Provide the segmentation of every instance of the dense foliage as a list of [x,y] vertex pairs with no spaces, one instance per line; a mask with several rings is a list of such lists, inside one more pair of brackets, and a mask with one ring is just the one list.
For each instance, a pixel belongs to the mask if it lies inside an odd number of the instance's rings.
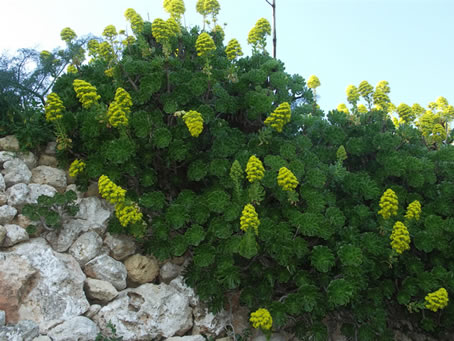
[[[329,317],[344,322],[342,332],[349,337],[361,340],[392,340],[392,320],[407,319],[430,334],[439,335],[452,329],[454,305],[448,303],[448,293],[454,292],[454,256],[450,245],[454,238],[454,148],[448,144],[448,135],[436,131],[436,123],[448,132],[449,110],[446,100],[446,119],[432,120],[431,130],[421,131],[412,124],[416,116],[404,106],[397,108],[402,120],[393,123],[390,117],[389,85],[382,81],[375,89],[366,82],[346,90],[351,111],[345,105],[324,115],[315,102],[319,79],[313,75],[307,84],[301,76],[286,74],[283,63],[270,57],[264,49],[269,28],[261,18],[250,34],[254,55],[239,59],[241,48],[236,40],[224,46],[222,29],[216,25],[217,1],[198,1],[198,10],[203,16],[205,31],[181,26],[182,1],[169,0],[164,3],[172,18],[145,22],[132,8],[125,11],[135,36],[128,36],[109,25],[102,37],[87,42],[91,61],[60,77],[54,86],[51,107],[61,162],[69,166],[79,185],[85,188],[91,182],[98,182],[101,195],[116,206],[116,216],[110,221],[110,230],[134,234],[148,251],[160,259],[187,254],[193,259],[184,277],[213,310],[222,309],[227,291],[241,291],[241,302],[252,310],[251,323],[265,330],[284,328],[295,331],[302,339],[326,340],[327,331],[322,319]],[[74,37],[65,30],[65,40],[69,45]],[[209,29],[208,15],[213,15],[213,30]],[[367,105],[358,104],[361,95]]]

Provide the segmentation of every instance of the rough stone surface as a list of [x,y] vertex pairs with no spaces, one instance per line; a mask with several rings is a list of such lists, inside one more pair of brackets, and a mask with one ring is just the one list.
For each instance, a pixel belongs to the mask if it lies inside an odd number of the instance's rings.
[[106,203],[102,201],[96,197],[90,197],[81,199],[79,205],[79,210],[75,217],[80,219],[87,220],[89,223],[98,225],[102,227],[102,231],[99,232],[104,233],[109,218],[110,218],[113,208],[109,208]]
[[17,140],[16,136],[12,135],[11,135],[0,138],[0,149],[6,151],[19,151],[20,149],[19,141]]
[[35,226],[39,223],[31,221],[29,218],[24,215],[20,214],[19,214],[13,219],[12,223],[20,226],[25,229],[30,225],[35,225]]
[[20,244],[11,249],[11,253],[18,255],[27,260],[33,268],[37,270],[37,274],[34,277],[32,285],[30,285],[26,294],[22,296],[22,301],[20,305],[18,314],[20,320],[30,319],[39,323],[41,331],[53,323],[53,320],[68,320],[75,316],[81,315],[88,309],[89,305],[83,290],[83,285],[86,277],[81,270],[76,260],[70,255],[54,252],[43,238],[34,238],[28,242]]
[[133,238],[129,236],[123,235],[113,235],[107,232],[104,240],[104,244],[110,249],[111,256],[117,260],[122,260],[126,258],[131,255],[133,255],[136,249],[135,243]]
[[92,319],[99,311],[102,307],[102,306],[98,304],[94,304],[92,305],[91,305],[85,314],[86,317]]
[[6,228],[2,225],[0,225],[0,246],[1,246],[6,236],[7,231]]
[[8,224],[12,222],[17,213],[17,209],[14,208],[14,207],[7,205],[2,205],[4,206],[0,206],[0,224]]
[[49,155],[56,155],[56,147],[57,145],[55,141],[53,141],[48,143],[44,152]]
[[6,184],[4,178],[2,174],[0,174],[0,190],[1,192],[5,191],[6,187]]
[[156,259],[151,257],[147,257],[139,254],[136,254],[126,259],[124,263],[128,274],[128,278],[134,282],[141,284],[148,283],[154,281],[159,274],[159,267],[158,263]]
[[39,159],[38,161],[38,165],[42,165],[56,168],[58,163],[55,156],[44,154],[42,154]]
[[37,167],[32,170],[32,174],[31,181],[38,184],[46,184],[54,187],[60,190],[64,190],[67,185],[67,181],[65,171],[63,170],[47,166],[42,165]]
[[12,159],[16,158],[16,154],[15,152],[7,151],[0,151],[0,164],[2,164],[7,161],[14,160]]
[[19,225],[11,224],[7,224],[3,226],[6,228],[6,235],[3,242],[3,247],[9,247],[20,243],[29,240],[29,236],[26,230],[20,226]]
[[25,320],[13,325],[6,326],[4,327],[0,327],[0,340],[11,341],[27,341],[33,339],[39,335],[39,327],[34,321]]
[[107,281],[111,283],[117,290],[122,290],[126,288],[126,280],[127,274],[126,269],[124,264],[118,261],[109,256],[104,254],[97,257],[92,260],[85,265],[84,270],[86,275],[93,278]]
[[108,332],[107,325],[109,321],[116,326],[117,332],[117,336],[123,337],[123,341],[142,340],[148,340],[159,337],[182,336],[192,327],[192,314],[187,297],[176,290],[176,289],[165,284],[157,285],[148,283],[140,286],[134,289],[127,289],[121,292],[116,299],[101,309],[94,319],[98,324],[103,332]]
[[91,231],[81,234],[76,241],[72,245],[69,249],[69,253],[78,261],[81,266],[85,265],[89,261],[97,256],[100,252],[102,244],[102,240],[96,232]]
[[37,164],[37,159],[35,155],[31,152],[21,152],[17,154],[17,157],[23,161],[27,166],[30,169],[34,168]]
[[159,277],[160,281],[165,283],[169,285],[170,281],[174,279],[180,275],[182,271],[182,267],[171,262],[166,262],[161,266],[160,271]]
[[[7,204],[8,198],[7,194],[4,192],[0,192],[0,205],[2,205]],[[2,177],[1,173],[0,176]]]
[[34,184],[28,184],[29,192],[26,200],[26,202],[30,204],[36,204],[39,197],[42,195],[53,197],[57,191],[54,187],[48,185]]
[[27,166],[24,161],[17,158],[4,162],[3,167],[5,168],[2,172],[4,176],[4,180],[6,184],[6,187],[16,184],[21,183],[29,183],[32,177],[32,173]]
[[215,315],[213,313],[209,312],[208,308],[202,305],[199,305],[193,308],[194,324],[192,332],[194,334],[201,334],[216,335],[214,336],[220,335],[225,328],[229,323],[229,315],[227,311],[223,310]]
[[44,335],[41,335],[37,337],[32,340],[33,341],[52,341],[48,336]]
[[[284,333],[273,333],[270,338],[269,341],[288,341],[290,336]],[[251,341],[268,341],[267,338],[263,332],[259,330],[255,330],[254,334],[251,338]]]
[[5,311],[1,310],[0,311],[0,327],[4,326],[6,322],[6,320]]
[[169,282],[169,286],[173,287],[174,288],[179,292],[189,299],[189,302],[192,307],[194,307],[198,305],[200,301],[198,297],[195,293],[193,289],[186,285],[182,276],[181,275]]
[[52,246],[55,251],[60,252],[66,252],[82,232],[90,230],[90,228],[85,220],[75,219],[63,223],[62,228],[58,231],[52,231],[47,233],[45,237]]
[[99,332],[99,328],[97,327],[95,323],[86,317],[82,316],[76,316],[66,321],[52,329],[47,333],[53,341],[71,341],[75,340],[80,341],[93,341],[96,337]]
[[13,206],[21,206],[27,203],[28,193],[29,195],[30,190],[28,185],[24,183],[20,183],[14,185],[9,188],[8,188],[6,192],[8,205]]
[[102,303],[107,303],[111,301],[118,296],[118,292],[112,284],[106,281],[89,278],[87,278],[85,282],[85,290],[88,298],[99,301]]
[[167,338],[166,341],[205,341],[206,339],[201,335],[193,335],[191,336],[173,337]]

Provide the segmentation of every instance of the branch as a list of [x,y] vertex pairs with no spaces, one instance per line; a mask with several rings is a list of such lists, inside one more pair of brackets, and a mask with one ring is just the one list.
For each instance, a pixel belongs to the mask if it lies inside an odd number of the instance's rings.
[[273,7],[273,4],[268,0],[264,0],[272,7]]

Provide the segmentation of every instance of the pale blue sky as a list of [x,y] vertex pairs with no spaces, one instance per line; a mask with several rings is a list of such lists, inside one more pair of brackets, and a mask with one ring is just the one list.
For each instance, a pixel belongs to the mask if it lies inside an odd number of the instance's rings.
[[[364,79],[374,85],[381,80],[387,80],[391,87],[391,99],[396,106],[402,102],[410,104],[417,102],[424,106],[439,96],[445,97],[454,105],[454,0],[277,0],[277,14],[278,58],[284,61],[287,72],[300,74],[307,79],[312,74],[316,74],[323,84],[318,90],[320,106],[325,110],[334,109],[340,102],[346,102],[345,88],[350,84],[358,85]],[[0,0],[0,51],[7,50],[11,52],[20,47],[31,47],[50,50],[62,44],[58,35],[63,27],[69,26],[79,35],[93,34],[100,35],[106,25],[115,24],[119,29],[127,27],[123,14],[126,8],[133,7],[144,19],[169,16],[162,10],[162,0],[79,0],[75,1],[57,0]],[[271,7],[263,0],[219,0],[221,7],[219,22],[228,24],[226,28],[226,42],[233,37],[238,39],[246,53],[250,53],[246,41],[249,30],[259,18],[264,17],[271,21]],[[187,10],[185,20],[187,25],[201,24],[202,18],[195,11],[196,0],[185,0]],[[271,52],[271,39],[268,46]]]

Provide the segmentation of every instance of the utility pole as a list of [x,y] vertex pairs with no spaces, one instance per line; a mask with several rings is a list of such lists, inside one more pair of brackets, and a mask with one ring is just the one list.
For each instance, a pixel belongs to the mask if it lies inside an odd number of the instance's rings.
[[273,11],[273,58],[277,59],[276,58],[276,48],[277,44],[276,29],[276,0],[264,0],[272,7]]

